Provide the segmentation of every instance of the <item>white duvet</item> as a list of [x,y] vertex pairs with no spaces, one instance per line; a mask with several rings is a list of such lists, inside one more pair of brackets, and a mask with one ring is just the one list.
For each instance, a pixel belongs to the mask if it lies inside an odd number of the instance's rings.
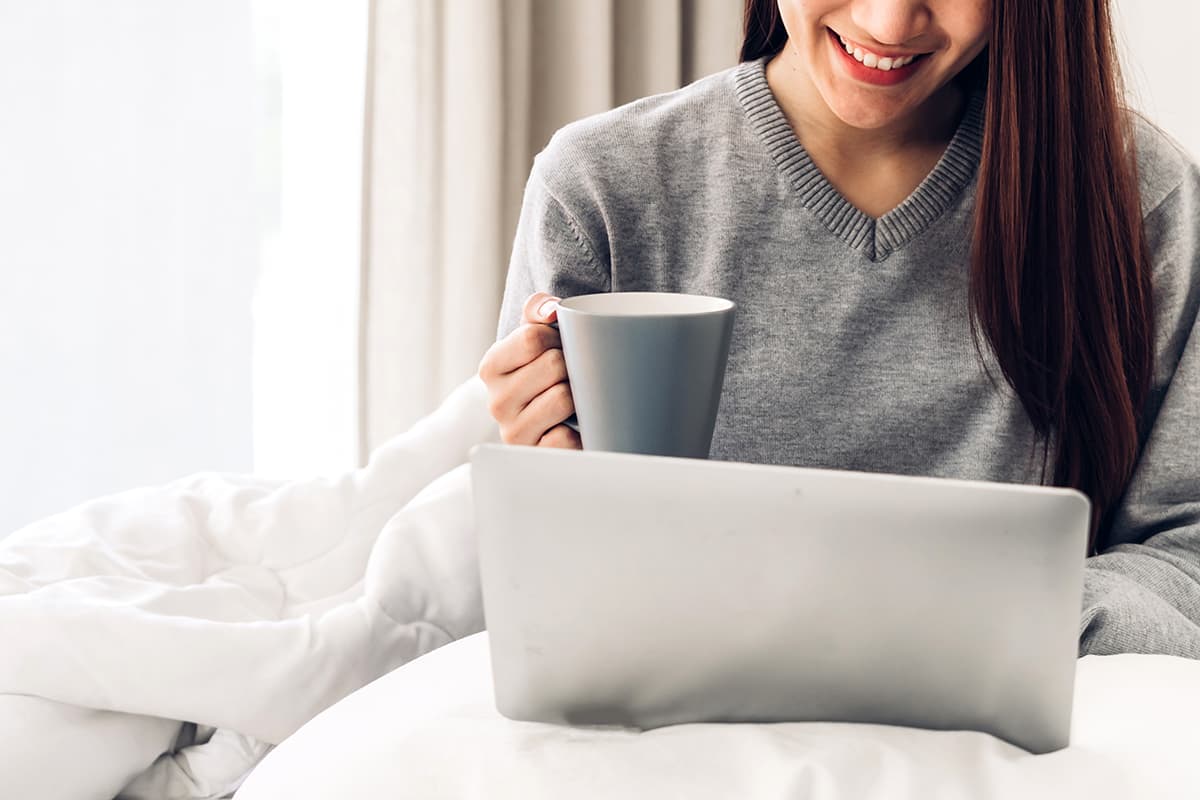
[[229,794],[266,751],[341,697],[427,651],[483,628],[471,508],[464,467],[471,445],[498,439],[481,383],[473,379],[454,392],[437,412],[375,452],[368,466],[333,480],[284,483],[234,475],[197,475],[168,485],[105,497],[15,532],[0,543],[0,799],[111,798],[123,788],[129,798],[221,797]]
[[[466,459],[473,444],[498,439],[481,384],[473,379],[454,392],[437,412],[375,452],[368,466],[331,481],[281,482],[231,475],[197,475],[168,485],[107,497],[27,527],[0,544],[0,798],[217,798],[230,795],[268,752],[324,709],[334,706],[268,761],[245,788],[249,798],[575,796],[573,784],[628,797],[633,788],[664,787],[660,796],[910,797],[902,792],[867,794],[863,787],[929,787],[926,775],[947,774],[978,797],[1008,797],[1007,788],[1050,784],[1146,798],[1184,787],[1182,796],[1200,797],[1200,782],[1178,766],[1183,754],[1199,750],[1200,663],[1151,656],[1081,661],[1081,687],[1098,686],[1077,708],[1076,725],[1101,718],[1083,751],[1033,758],[980,734],[924,732],[866,726],[686,726],[638,736],[535,729],[495,716],[480,637],[413,659],[483,629]],[[319,772],[325,777],[276,793],[270,780]],[[336,706],[340,699],[385,674],[385,678]],[[1083,669],[1090,662],[1115,665],[1111,671]],[[306,748],[319,738],[331,756]],[[403,774],[381,762],[407,765]]]

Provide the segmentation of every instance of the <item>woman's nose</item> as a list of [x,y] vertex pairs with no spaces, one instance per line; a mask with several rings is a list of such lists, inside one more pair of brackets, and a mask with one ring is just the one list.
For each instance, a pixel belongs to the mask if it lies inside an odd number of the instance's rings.
[[926,0],[853,0],[851,11],[851,19],[860,30],[874,38],[878,44],[900,46],[915,39],[928,29],[931,19],[931,13]]

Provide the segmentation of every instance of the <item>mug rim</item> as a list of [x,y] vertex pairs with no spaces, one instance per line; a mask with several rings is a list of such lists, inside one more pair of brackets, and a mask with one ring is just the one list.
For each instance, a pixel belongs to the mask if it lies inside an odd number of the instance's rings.
[[[674,292],[655,292],[638,291],[634,292],[606,292],[577,295],[558,301],[558,308],[572,313],[590,316],[623,316],[643,318],[652,317],[699,316],[728,313],[736,308],[736,304],[729,299],[708,295]],[[679,304],[676,308],[667,307],[647,310],[625,310],[609,308],[586,308],[591,305],[604,306],[612,298],[623,298],[637,297],[649,300],[660,300],[667,304]],[[579,300],[585,306],[581,309]]]

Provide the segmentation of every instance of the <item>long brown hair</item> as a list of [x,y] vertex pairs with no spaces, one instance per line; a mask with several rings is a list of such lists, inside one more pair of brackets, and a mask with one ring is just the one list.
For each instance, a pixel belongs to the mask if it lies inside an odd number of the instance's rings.
[[[1125,109],[1108,0],[994,0],[988,49],[959,77],[986,92],[985,125],[974,216],[970,281],[970,311],[974,343],[979,356],[981,331],[1042,442],[1041,482],[1045,483],[1051,445],[1056,453],[1052,484],[1077,488],[1092,499],[1093,515],[1087,552],[1098,549],[1136,463],[1145,431],[1143,413],[1153,374],[1153,312],[1150,265],[1143,229],[1130,113]],[[746,0],[741,61],[778,53],[788,39],[775,0]]]

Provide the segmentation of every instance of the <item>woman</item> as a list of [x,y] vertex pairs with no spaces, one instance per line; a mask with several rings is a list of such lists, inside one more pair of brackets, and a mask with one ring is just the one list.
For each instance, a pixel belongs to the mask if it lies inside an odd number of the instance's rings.
[[1200,658],[1200,331],[1200,171],[1175,144],[1124,108],[1106,0],[747,0],[741,65],[670,94],[648,98],[562,129],[537,159],[526,190],[496,342],[479,365],[505,442],[579,448],[577,435],[561,423],[573,410],[557,333],[551,326],[557,297],[614,290],[679,291],[727,296],[739,307],[712,457],[730,460],[1070,486],[1090,495],[1094,508],[1079,652],[1160,652]]

